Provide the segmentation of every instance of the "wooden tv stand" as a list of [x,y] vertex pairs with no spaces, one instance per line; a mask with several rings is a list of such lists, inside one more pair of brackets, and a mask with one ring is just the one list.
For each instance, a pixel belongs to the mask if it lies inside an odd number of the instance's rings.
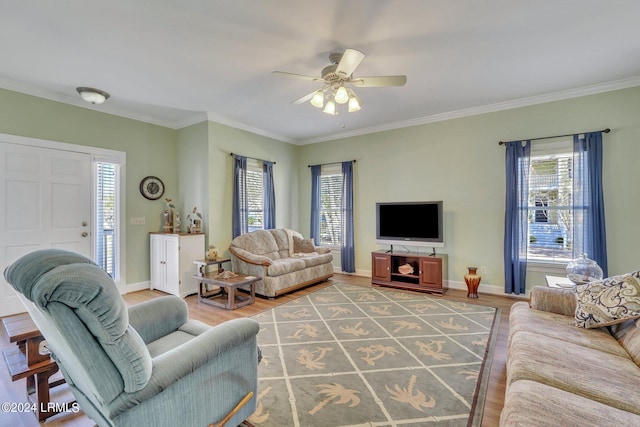
[[[444,284],[447,279],[447,254],[434,255],[405,252],[390,253],[381,251],[373,251],[372,256],[372,285],[386,286],[439,294],[444,294],[448,288]],[[399,267],[409,265],[415,270],[411,273],[401,272]]]

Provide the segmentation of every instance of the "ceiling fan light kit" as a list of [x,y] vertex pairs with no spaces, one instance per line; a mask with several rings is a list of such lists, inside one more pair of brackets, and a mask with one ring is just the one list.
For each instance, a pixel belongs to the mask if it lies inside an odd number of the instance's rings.
[[95,105],[104,103],[104,101],[110,97],[109,93],[101,90],[89,87],[77,87],[76,89],[79,94],[83,100],[90,103]]
[[[323,112],[332,115],[338,115],[336,104],[347,104],[348,112],[355,112],[361,110],[362,104],[360,99],[348,84],[361,87],[372,87],[403,86],[406,82],[406,76],[402,75],[390,76],[381,76],[354,78],[353,73],[365,56],[362,52],[352,49],[347,49],[343,52],[333,52],[328,56],[333,65],[326,66],[322,71],[320,78],[278,71],[274,71],[274,73],[299,79],[325,83],[323,87],[292,102],[294,104],[299,104],[309,101],[315,108],[324,108]],[[327,104],[323,103],[327,97]]]

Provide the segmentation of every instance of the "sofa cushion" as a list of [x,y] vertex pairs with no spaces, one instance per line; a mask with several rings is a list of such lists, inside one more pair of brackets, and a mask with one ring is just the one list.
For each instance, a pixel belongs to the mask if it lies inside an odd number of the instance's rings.
[[614,336],[639,367],[640,365],[640,319],[634,321],[630,321],[625,324],[618,330],[614,331]]
[[640,281],[632,274],[612,277],[599,281],[592,282],[582,285],[576,286],[577,302],[575,316],[577,326],[585,328],[597,328],[623,322],[627,320],[640,318]]
[[531,309],[526,302],[519,302],[512,305],[510,310],[509,325],[510,337],[521,331],[527,331],[558,339],[623,357],[627,356],[626,352],[609,332],[606,328],[596,329],[587,329],[575,327],[575,322],[573,317]]
[[528,380],[539,382],[626,411],[640,415],[640,387],[640,368],[628,357],[623,357],[591,349],[565,341],[526,331],[512,335],[507,366],[507,388],[517,381]]
[[315,252],[315,247],[314,243],[312,239],[304,239],[293,235],[293,243],[294,247],[293,252],[296,253],[311,253]]
[[271,259],[277,259],[281,258],[280,253],[280,249],[274,236],[269,230],[257,230],[237,237],[231,242],[231,246],[239,248],[253,254],[267,257]]
[[268,267],[267,274],[270,276],[278,276],[289,273],[305,269],[306,265],[302,259],[285,258],[274,260],[272,264]]
[[512,426],[545,427],[550,425],[563,426],[598,427],[605,426],[623,426],[640,425],[640,415],[635,414],[608,406],[598,402],[537,382],[521,380],[510,385],[506,394],[503,408],[500,419],[500,426]]
[[333,255],[330,253],[321,254],[315,253],[310,256],[306,256],[301,258],[304,262],[307,267],[311,267],[329,263],[331,263],[333,259]]

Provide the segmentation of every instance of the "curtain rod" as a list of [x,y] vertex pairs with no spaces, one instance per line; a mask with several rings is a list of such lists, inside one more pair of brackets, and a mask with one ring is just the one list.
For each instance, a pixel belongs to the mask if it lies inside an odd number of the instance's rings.
[[[526,139],[531,141],[536,140],[540,140],[556,138],[563,137],[572,136],[575,134],[566,134],[564,135],[559,135],[543,137]],[[598,131],[594,131],[597,132],[609,133],[611,130],[608,128]],[[498,144],[500,145],[504,145],[508,142],[499,141]],[[582,132],[578,134],[585,133],[590,133],[588,132]]]
[[[329,163],[319,164],[314,166],[321,166],[325,165],[340,164],[344,162],[331,162]],[[351,162],[355,163],[356,161],[355,159],[351,161]],[[308,165],[309,168],[313,166],[315,165],[313,165]]]
[[[274,160],[273,162],[266,160],[261,159],[247,156],[241,156],[244,157],[250,158],[254,160],[258,160],[264,162],[269,162],[275,164],[277,163]],[[234,156],[234,153],[230,153],[230,156]]]

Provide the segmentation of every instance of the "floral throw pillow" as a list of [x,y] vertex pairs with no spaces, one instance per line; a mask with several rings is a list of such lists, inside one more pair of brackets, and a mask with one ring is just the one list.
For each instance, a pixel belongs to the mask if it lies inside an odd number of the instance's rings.
[[627,320],[640,318],[640,270],[626,275],[616,276],[582,285],[576,286],[577,304],[575,314],[576,325],[585,328],[595,328],[607,326],[623,322]]

